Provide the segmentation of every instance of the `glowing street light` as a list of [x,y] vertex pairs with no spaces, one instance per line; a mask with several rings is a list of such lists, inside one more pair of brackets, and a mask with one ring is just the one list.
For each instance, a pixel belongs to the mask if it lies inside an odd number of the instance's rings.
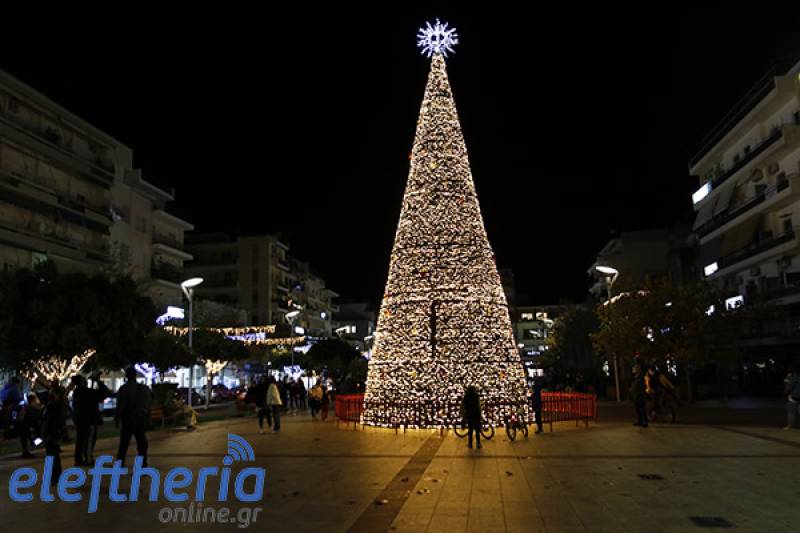
[[[200,285],[204,280],[200,277],[196,277],[185,280],[181,284],[181,288],[189,303],[188,346],[191,352],[193,339],[192,335],[193,329],[193,298],[194,288]],[[189,375],[188,398],[188,406],[192,406],[192,389],[194,374],[194,362],[190,367]]]
[[[607,277],[611,277],[611,279],[606,281],[607,297],[607,303],[611,304],[611,288],[619,275],[619,270],[613,267],[606,265],[596,265],[595,270]],[[617,353],[613,353],[613,358],[615,381],[616,398],[618,403],[621,403],[620,388]]]

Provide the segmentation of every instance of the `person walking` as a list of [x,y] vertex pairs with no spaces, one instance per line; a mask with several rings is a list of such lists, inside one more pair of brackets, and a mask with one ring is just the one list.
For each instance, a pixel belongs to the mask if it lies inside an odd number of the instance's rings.
[[279,389],[275,379],[271,377],[269,378],[265,402],[267,407],[271,412],[273,420],[273,433],[276,433],[280,431],[280,411],[283,405]]
[[480,441],[481,418],[482,414],[480,396],[475,386],[469,385],[466,390],[463,397],[461,407],[461,414],[468,426],[468,448],[473,448],[473,432],[475,436],[476,446],[478,449],[482,448]]
[[92,464],[93,458],[92,433],[96,433],[98,424],[103,422],[99,407],[101,402],[111,395],[111,391],[100,381],[98,389],[89,388],[86,378],[81,375],[74,375],[71,380],[75,387],[72,396],[72,417],[76,430],[76,439],[74,452],[75,466],[86,466]]
[[260,435],[264,433],[264,420],[266,419],[268,427],[272,425],[271,415],[266,403],[266,394],[267,390],[266,379],[262,377],[257,384],[248,391],[248,402],[252,401],[256,407],[258,419],[259,431]]
[[633,425],[645,428],[648,427],[648,422],[646,410],[646,397],[644,376],[640,365],[636,364],[633,368],[633,374],[630,389],[631,399],[634,404],[637,420]]
[[41,436],[42,416],[43,406],[34,392],[27,395],[27,403],[20,412],[18,416],[18,421],[20,428],[20,443],[22,451],[22,458],[30,458],[34,457],[30,450],[30,443]]
[[796,368],[790,368],[784,380],[784,392],[787,397],[786,409],[787,411],[787,426],[782,429],[797,429],[798,408],[800,405],[800,376]]
[[313,420],[317,420],[317,416],[320,410],[322,398],[323,397],[322,386],[319,379],[312,388],[309,394],[309,402],[311,410],[311,415]]
[[535,433],[539,434],[543,432],[542,412],[542,396],[543,378],[540,376],[535,376],[534,378],[532,394],[532,403],[537,429]]
[[322,397],[320,401],[321,409],[321,419],[323,422],[327,420],[329,408],[330,398],[330,392],[327,381],[326,383],[325,381],[321,387],[322,393]]
[[115,424],[121,425],[119,449],[117,455],[117,460],[121,461],[124,466],[128,448],[132,437],[136,438],[137,454],[143,457],[142,466],[147,466],[147,456],[148,444],[146,436],[147,423],[152,399],[152,391],[145,385],[136,382],[137,372],[134,367],[130,367],[125,370],[126,382],[117,392],[117,407],[115,415]]
[[62,466],[60,456],[61,449],[60,446],[63,440],[67,417],[67,407],[64,396],[64,390],[60,387],[54,387],[49,390],[48,396],[48,400],[43,419],[43,437],[45,444],[45,455],[51,457],[53,462],[51,482],[52,485],[57,485],[62,471]]

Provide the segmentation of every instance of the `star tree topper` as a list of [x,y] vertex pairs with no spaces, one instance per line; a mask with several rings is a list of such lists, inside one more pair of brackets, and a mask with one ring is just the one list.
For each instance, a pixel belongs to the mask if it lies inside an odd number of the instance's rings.
[[447,58],[447,52],[454,53],[453,46],[459,43],[458,36],[455,28],[448,29],[448,23],[442,23],[437,19],[433,26],[430,22],[426,22],[426,27],[420,28],[417,35],[417,46],[421,49],[421,53],[430,57],[435,54],[440,54]]

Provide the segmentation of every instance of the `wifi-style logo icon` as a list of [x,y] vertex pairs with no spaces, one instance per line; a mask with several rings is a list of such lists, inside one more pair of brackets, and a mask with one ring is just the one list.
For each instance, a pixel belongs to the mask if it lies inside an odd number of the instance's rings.
[[251,445],[243,438],[239,435],[228,433],[227,440],[228,453],[223,460],[224,465],[229,466],[234,462],[253,462],[255,459],[254,451]]

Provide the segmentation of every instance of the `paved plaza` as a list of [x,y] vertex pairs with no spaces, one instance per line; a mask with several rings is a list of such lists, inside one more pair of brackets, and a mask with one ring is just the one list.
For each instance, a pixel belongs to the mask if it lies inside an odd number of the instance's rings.
[[[333,422],[319,423],[302,416],[285,418],[280,434],[258,434],[254,418],[236,418],[211,422],[192,433],[164,431],[151,433],[151,464],[164,472],[177,465],[196,470],[203,466],[221,466],[228,431],[243,436],[254,446],[257,464],[266,468],[265,496],[257,505],[263,509],[248,529],[258,531],[498,532],[668,532],[717,531],[699,527],[689,517],[720,517],[742,532],[796,531],[800,513],[800,432],[749,426],[655,425],[643,430],[621,421],[594,424],[587,429],[566,423],[555,426],[555,431],[510,443],[502,430],[480,450],[467,449],[465,440],[431,431],[356,430]],[[0,523],[3,531],[31,533],[39,532],[104,531],[113,523],[115,531],[237,530],[237,524],[180,524],[159,522],[159,512],[168,502],[113,503],[102,497],[96,514],[87,514],[86,503],[16,503],[9,500],[8,483],[11,470],[21,465],[41,466],[41,458],[31,461],[5,460],[0,463]],[[111,450],[116,442],[110,439],[98,443],[100,449]],[[70,448],[65,448],[64,467],[71,466]],[[130,484],[126,477],[120,487],[125,492]],[[103,479],[103,492],[108,492],[108,478]],[[80,490],[88,498],[89,488]]]

